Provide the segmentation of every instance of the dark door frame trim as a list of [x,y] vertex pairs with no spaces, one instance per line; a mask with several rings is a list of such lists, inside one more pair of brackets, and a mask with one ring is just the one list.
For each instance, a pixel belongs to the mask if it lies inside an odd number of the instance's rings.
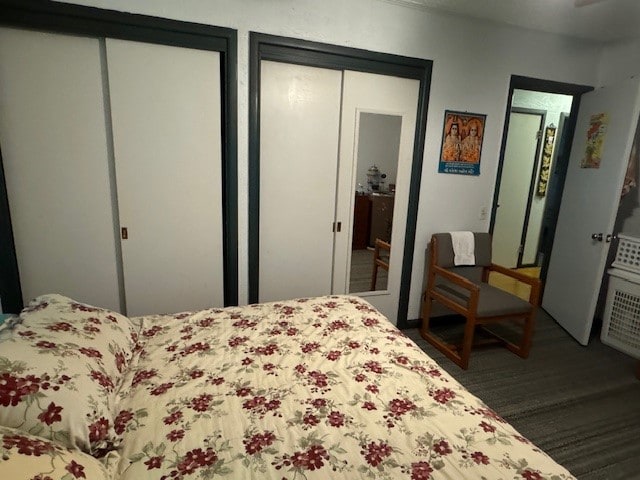
[[[237,174],[237,31],[232,29],[149,16],[40,0],[0,0],[0,25],[5,26],[95,37],[106,37],[220,52],[221,68],[222,122],[222,170],[224,301],[225,305],[238,305],[238,240],[237,199],[238,195]],[[0,244],[7,247],[0,250],[0,293],[5,311],[18,312],[23,306],[22,296],[5,180],[0,149]]]
[[[569,150],[564,148],[570,140],[565,134],[569,135],[568,127],[570,119],[570,114],[565,112],[561,112],[556,133],[557,148],[554,150],[552,162],[552,171],[547,188],[547,199],[543,215],[541,235],[540,241],[543,245],[543,252],[550,254],[552,246],[546,247],[548,240],[547,223],[550,223],[551,235],[553,235],[555,231],[561,198],[568,167]],[[549,262],[543,262],[540,277],[544,279],[546,278]],[[561,153],[566,151],[565,157],[560,157]],[[551,245],[553,241],[553,237],[551,237]],[[558,205],[558,209],[554,208]]]
[[[490,224],[490,230],[492,234],[495,223],[496,209],[503,166],[509,123],[509,114],[512,108],[513,93],[515,89],[569,95],[573,97],[570,116],[567,122],[567,139],[562,152],[557,153],[558,168],[564,169],[565,175],[570,151],[579,109],[581,95],[595,89],[591,86],[546,80],[516,75],[512,75],[510,81],[499,161],[496,178]],[[565,176],[560,173],[561,181],[557,186],[557,203],[551,206],[549,214],[553,219],[553,224],[548,233],[553,240],[558,217]],[[540,279],[544,280],[551,255],[546,255],[543,262]],[[550,248],[554,242],[550,241]]]
[[518,255],[517,264],[517,268],[523,267],[522,260],[526,246],[526,239],[531,210],[532,201],[536,182],[536,175],[540,161],[541,148],[543,140],[543,134],[546,122],[546,117],[547,111],[545,110],[517,107],[512,107],[511,113],[519,113],[536,115],[540,116],[539,133],[537,140],[536,147],[532,170],[530,174],[530,181],[523,225],[520,241],[521,248]]
[[249,303],[256,303],[259,298],[259,265],[260,153],[260,61],[268,60],[340,70],[350,70],[416,79],[420,83],[408,206],[397,322],[399,328],[406,328],[412,265],[415,242],[415,236],[426,128],[427,110],[433,61],[400,56],[258,33],[250,31],[249,80],[249,185],[248,253]]

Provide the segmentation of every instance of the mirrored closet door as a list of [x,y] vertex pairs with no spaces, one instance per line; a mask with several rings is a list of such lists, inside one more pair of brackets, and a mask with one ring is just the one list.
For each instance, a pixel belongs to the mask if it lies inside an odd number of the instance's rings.
[[[395,318],[399,292],[420,81],[386,75],[303,66],[271,61],[261,61],[260,146],[260,198],[259,301],[266,301],[317,295],[352,293],[362,295],[389,316]],[[380,282],[373,282],[375,246],[378,239],[391,247],[383,254],[389,266],[378,271]],[[366,202],[366,225],[362,228],[359,212],[363,198]],[[367,279],[363,282],[352,282],[352,265]],[[356,235],[365,236],[364,245],[354,249]]]

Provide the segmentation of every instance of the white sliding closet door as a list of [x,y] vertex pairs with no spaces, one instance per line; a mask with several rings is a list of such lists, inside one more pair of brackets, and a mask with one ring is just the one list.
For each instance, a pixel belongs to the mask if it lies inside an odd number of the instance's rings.
[[122,239],[123,267],[128,315],[176,312],[224,305],[223,262],[221,140],[221,94],[219,53],[168,46],[107,39],[107,55],[120,225],[128,230],[128,239]]
[[0,28],[0,140],[23,297],[25,302],[40,294],[57,292],[85,302],[120,311],[116,260],[116,244],[111,198],[101,62],[99,40],[81,37],[4,28]]
[[374,114],[400,118],[400,139],[397,159],[390,159],[397,163],[396,185],[391,233],[391,243],[390,266],[386,290],[360,294],[395,323],[398,308],[406,226],[417,111],[419,94],[419,80],[345,70],[344,75],[344,86],[343,90],[340,153],[336,218],[342,222],[345,235],[336,235],[334,279],[333,293],[347,293],[350,272],[354,206],[357,178],[356,180],[357,162],[367,162],[366,158],[358,158],[358,143],[361,113]]
[[330,294],[333,260],[333,235],[332,226],[335,216],[336,177],[338,150],[342,72],[325,69],[266,61],[261,61],[260,145],[260,201],[259,298],[260,302],[307,296]]

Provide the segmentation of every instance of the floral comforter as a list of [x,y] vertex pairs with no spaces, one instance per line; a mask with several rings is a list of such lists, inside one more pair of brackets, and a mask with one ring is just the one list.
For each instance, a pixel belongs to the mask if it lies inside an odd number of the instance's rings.
[[139,317],[141,349],[120,394],[120,406],[115,421],[115,432],[123,437],[119,474],[124,479],[158,478],[173,479],[207,478],[252,479],[526,479],[564,479],[575,478],[521,435],[444,371],[368,303],[354,296],[332,296],[163,316]]

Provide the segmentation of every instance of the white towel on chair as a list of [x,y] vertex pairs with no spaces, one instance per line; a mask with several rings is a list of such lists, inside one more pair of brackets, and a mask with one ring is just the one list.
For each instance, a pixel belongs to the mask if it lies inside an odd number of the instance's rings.
[[475,265],[475,256],[474,252],[475,246],[475,241],[473,232],[467,231],[457,231],[455,232],[450,232],[454,254],[454,265],[458,266],[465,265]]

